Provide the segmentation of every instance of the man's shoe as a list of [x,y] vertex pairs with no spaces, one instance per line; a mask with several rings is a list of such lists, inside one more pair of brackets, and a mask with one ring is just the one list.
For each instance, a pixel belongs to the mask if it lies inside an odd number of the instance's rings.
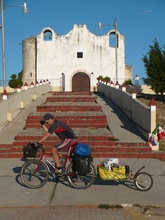
[[62,167],[56,167],[55,172],[57,174],[61,176],[62,176]]

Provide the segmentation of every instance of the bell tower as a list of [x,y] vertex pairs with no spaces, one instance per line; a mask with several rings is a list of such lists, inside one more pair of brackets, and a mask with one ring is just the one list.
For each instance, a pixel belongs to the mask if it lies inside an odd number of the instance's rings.
[[23,40],[22,44],[23,64],[23,85],[26,81],[27,82],[29,86],[33,81],[34,85],[36,82],[36,38],[32,37],[29,38],[24,40]]

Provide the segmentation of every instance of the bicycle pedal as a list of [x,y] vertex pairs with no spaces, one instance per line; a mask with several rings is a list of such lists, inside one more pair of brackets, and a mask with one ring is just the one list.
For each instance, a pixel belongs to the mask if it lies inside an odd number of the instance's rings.
[[63,170],[61,169],[55,169],[54,173],[57,175],[63,175]]
[[65,179],[65,175],[62,174],[57,176],[61,179]]

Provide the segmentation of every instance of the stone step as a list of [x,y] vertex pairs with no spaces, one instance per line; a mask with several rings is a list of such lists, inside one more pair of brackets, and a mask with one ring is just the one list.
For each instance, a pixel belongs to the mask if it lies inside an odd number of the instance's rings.
[[87,105],[78,104],[76,101],[76,105],[70,104],[64,104],[67,102],[61,104],[53,102],[52,104],[49,102],[48,101],[45,105],[37,106],[37,112],[78,112],[82,111],[80,112],[92,111],[93,113],[98,111],[102,111],[102,110],[101,106],[97,105],[93,105],[87,104],[89,105],[85,104]]
[[[68,119],[66,120],[61,120],[63,121],[69,125],[69,126],[77,128],[89,127],[100,128],[106,128],[107,126],[107,120],[105,119],[89,119],[85,120],[83,119]],[[26,122],[26,128],[40,128],[42,127],[39,121],[38,120],[28,119]]]
[[[107,118],[102,111],[102,108],[96,102],[95,96],[88,93],[78,93],[80,94],[69,92],[62,93],[56,92],[51,92],[51,97],[48,97],[46,102],[44,104],[37,107],[37,111],[31,115],[27,116],[25,129],[15,136],[15,140],[12,144],[8,145],[4,145],[0,144],[0,158],[22,158],[23,154],[22,151],[25,144],[33,142],[40,140],[44,133],[43,129],[41,127],[40,122],[45,112],[51,112],[55,118],[64,121],[71,126],[73,130],[81,142],[88,144],[91,148],[92,152],[92,156],[97,158],[101,157],[106,158],[114,157],[121,158],[134,158],[138,157],[143,158],[151,158],[155,156],[148,145],[145,141],[139,142],[122,142],[119,140],[117,140],[108,128],[107,123]],[[50,138],[43,143],[46,148],[46,152],[51,152],[51,149],[54,144],[59,142],[59,138],[55,135],[51,135]],[[65,154],[67,153],[61,150],[60,154]],[[163,155],[159,154],[159,158]]]
[[[121,148],[135,146],[135,143],[124,143],[113,141],[101,140],[103,141],[96,141],[98,140],[94,141],[85,140],[83,141],[79,141],[85,143],[92,147],[96,146],[97,148],[97,146],[102,147],[123,147]],[[28,138],[30,139],[24,140],[26,139],[22,140],[18,140],[13,142],[13,146],[22,146],[30,142],[30,143],[35,142],[35,141],[36,140]],[[59,142],[59,140],[57,141],[45,141],[44,140],[43,145],[47,147],[48,145],[48,147],[52,146],[57,143]],[[135,147],[141,147],[148,148],[148,146],[146,147],[147,146],[140,144],[136,144],[139,145]],[[36,141],[39,140],[38,138]]]
[[[165,158],[165,154],[164,152],[158,153],[153,152],[149,153],[144,153],[139,155],[137,152],[137,154],[135,153],[126,153],[128,152],[119,154],[117,153],[105,153],[101,152],[99,153],[93,153],[90,155],[94,158],[151,158],[160,159],[164,160]],[[13,153],[0,153],[0,158],[7,159],[11,158],[16,159],[16,158],[20,159],[24,156],[23,155],[21,152],[15,152],[17,153],[11,152]]]
[[89,95],[87,96],[92,95],[94,95],[90,92],[72,92],[68,91],[64,92],[57,92],[51,91],[53,92],[49,92],[53,94],[51,95],[56,95],[67,96],[65,95],[70,96],[84,96]]
[[13,146],[13,144],[0,144],[0,155],[1,153],[10,152]]
[[[112,144],[106,143],[106,142],[101,145],[100,146],[97,142],[93,144],[92,142],[84,142],[84,143],[89,145],[91,149],[92,153],[96,153],[102,152],[106,153],[110,152],[119,153],[126,152],[131,153],[129,152],[134,153],[147,152],[151,152],[151,148],[150,148],[146,146],[140,147],[142,146],[136,146],[129,144],[128,146],[124,146],[123,147],[122,142],[120,146],[117,145],[117,143],[110,143]],[[27,144],[30,143],[25,141],[23,142],[14,142],[12,147],[10,148],[6,148],[6,151],[13,152],[22,151],[22,147]],[[50,152],[55,143],[54,142],[50,143],[46,142],[44,143],[44,147],[45,147],[47,152]],[[66,149],[62,150],[60,151],[62,152],[66,152]],[[5,148],[1,148],[0,150],[5,150]]]
[[[78,138],[80,142],[89,141],[101,141],[99,142],[105,141],[109,141],[113,142],[112,141],[116,142],[116,140],[114,136],[91,136],[93,137],[87,136],[81,136],[81,137],[79,136]],[[16,141],[24,141],[22,140],[29,141],[35,141],[39,140],[42,136],[40,135],[28,136],[20,135],[16,135],[15,138]],[[55,136],[50,136],[49,138],[49,142],[54,141],[54,142],[58,142],[59,140],[59,138]],[[140,145],[142,144],[140,143],[135,143]],[[128,144],[130,143],[129,141]]]
[[[165,154],[164,152],[158,153],[145,151],[141,153],[138,152],[140,151],[132,152],[125,151],[120,152],[106,151],[108,152],[100,151],[92,151],[91,156],[95,158],[130,158],[156,158],[163,159],[165,158]],[[0,158],[20,158],[20,160],[23,156],[23,148],[21,147],[14,150],[14,148],[10,150],[9,149],[5,151],[0,152]],[[59,154],[66,155],[66,152],[59,152]],[[45,151],[49,153],[51,151]]]
[[[72,127],[79,127],[77,128],[85,127],[104,128],[108,127],[107,126],[107,117],[101,112],[96,112],[98,113],[94,115],[93,116],[91,112],[84,112],[87,113],[83,115],[83,112],[78,113],[74,114],[74,112],[70,112],[66,114],[65,112],[59,113],[53,113],[53,115],[56,119],[61,120],[65,122]],[[26,124],[26,128],[41,128],[40,121],[43,117],[43,113],[38,113],[35,115],[31,115],[27,117]]]
[[[124,142],[116,141],[116,140],[112,138],[113,139],[107,139],[103,138],[97,139],[94,140],[82,137],[78,139],[81,143],[85,143],[89,145],[91,147],[101,147],[99,148],[106,147],[112,147],[125,148],[129,148],[130,150],[131,146],[133,148],[146,148],[151,150],[151,149],[147,143]],[[13,146],[22,146],[28,143],[31,143],[40,140],[41,136],[39,137],[40,136],[36,137],[24,136],[22,138],[20,137],[16,137],[16,141],[13,142]],[[48,147],[52,146],[60,141],[56,138],[51,138],[53,139],[45,140],[43,143],[44,146]]]
[[[54,112],[52,115],[57,119],[62,120],[71,119],[69,120],[74,119],[84,119],[82,120],[89,119],[101,119],[101,120],[105,119],[107,120],[106,114],[105,116],[103,113],[104,112],[98,112],[98,111],[93,114],[93,112],[89,112],[88,111],[84,112],[67,112],[67,115],[66,112]],[[40,121],[43,117],[43,113],[40,112],[36,112],[35,114],[27,116],[27,120],[30,119],[36,119]]]
[[[103,137],[111,138],[115,139],[115,138],[111,132],[111,131],[106,128],[76,128],[72,127],[72,128],[74,132],[78,138],[85,137],[97,139]],[[27,138],[28,136],[32,139],[36,137],[42,137],[44,133],[44,130],[41,128],[38,129],[34,128],[28,128],[23,130],[18,134],[15,136],[16,140],[18,137]],[[56,138],[57,138],[56,136],[52,135],[49,138],[49,140]]]
[[[151,151],[151,148],[148,147],[143,144],[139,144],[138,142],[138,146],[134,145],[136,143],[132,143],[132,147],[131,144],[131,143],[118,143],[118,145],[116,146],[106,147],[108,146],[97,146],[91,147],[92,152],[92,156],[95,158],[109,158],[113,157],[122,158],[138,158],[136,157],[143,158],[152,158],[165,159],[165,152],[159,152]],[[15,146],[7,144],[0,144],[0,158],[22,158],[23,154],[22,152],[23,148],[23,144],[31,142],[29,140],[26,142],[20,142],[19,146]],[[51,146],[46,146],[46,152],[50,152],[52,144]],[[62,152],[62,151],[58,153],[61,154],[66,154],[66,152]],[[126,144],[128,144],[127,148],[126,145]]]
[[[74,123],[68,123],[68,126],[69,124],[72,128],[74,126],[76,128],[86,128],[87,126],[91,128],[106,128],[107,125],[102,123],[91,124],[89,123],[85,123],[77,124],[76,122]],[[26,124],[26,128],[38,128],[36,129],[43,127],[39,124]]]
[[97,99],[93,96],[73,96],[75,95],[69,96],[62,96],[57,95],[53,97],[48,97],[47,100],[47,102],[95,102],[96,100]]

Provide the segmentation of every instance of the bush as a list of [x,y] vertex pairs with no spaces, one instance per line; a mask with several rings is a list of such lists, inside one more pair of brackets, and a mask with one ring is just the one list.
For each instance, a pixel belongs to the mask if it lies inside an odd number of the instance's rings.
[[103,78],[104,82],[105,82],[107,83],[105,84],[110,83],[110,77],[107,76]]
[[130,80],[126,80],[125,83],[125,85],[133,85],[132,81]]
[[8,82],[9,87],[16,89],[19,84],[22,88],[23,82],[22,80],[23,76],[23,72],[22,70],[19,74],[18,72],[18,79],[16,75],[17,74],[13,74],[10,76],[11,80],[9,80],[9,84]]

